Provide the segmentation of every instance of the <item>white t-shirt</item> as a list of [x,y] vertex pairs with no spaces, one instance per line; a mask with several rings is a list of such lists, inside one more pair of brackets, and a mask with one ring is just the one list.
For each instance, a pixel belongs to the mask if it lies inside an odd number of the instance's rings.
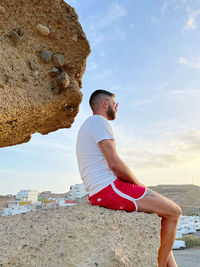
[[77,158],[80,174],[86,189],[90,196],[98,192],[114,181],[117,178],[108,166],[107,162],[103,154],[98,146],[98,142],[105,139],[114,139],[113,133],[111,127],[108,122],[103,116],[99,115],[93,115],[88,118],[81,126],[77,137],[76,148],[76,152]]

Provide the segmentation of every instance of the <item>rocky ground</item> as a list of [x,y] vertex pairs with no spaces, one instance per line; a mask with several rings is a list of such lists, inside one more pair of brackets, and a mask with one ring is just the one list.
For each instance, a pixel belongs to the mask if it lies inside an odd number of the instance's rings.
[[8,217],[0,217],[0,266],[5,267],[11,266],[20,267],[40,267],[44,266],[53,267],[57,266],[62,267],[93,267],[97,266],[102,267],[157,267],[157,253],[160,243],[160,219],[155,215],[140,213],[117,211],[110,210],[90,205],[86,197],[75,206],[69,207],[60,207],[55,209],[39,210],[23,214]]

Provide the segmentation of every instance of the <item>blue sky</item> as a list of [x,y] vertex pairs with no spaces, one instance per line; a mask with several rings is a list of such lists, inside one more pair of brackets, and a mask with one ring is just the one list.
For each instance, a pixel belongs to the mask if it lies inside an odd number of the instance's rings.
[[200,37],[200,0],[165,0],[161,1],[149,0],[123,0],[68,0],[67,3],[74,7],[79,16],[79,20],[90,43],[92,51],[87,61],[87,68],[83,78],[83,101],[80,106],[80,111],[71,129],[63,129],[45,136],[35,133],[29,143],[1,149],[0,154],[0,194],[16,193],[21,189],[37,189],[41,191],[48,190],[61,193],[69,190],[69,186],[81,182],[76,162],[75,149],[76,135],[81,124],[91,113],[88,104],[88,100],[92,92],[96,89],[102,88],[111,91],[116,94],[116,100],[119,104],[117,119],[111,123],[115,134],[117,147],[119,154],[132,170],[138,179],[146,185],[167,184],[183,184],[194,183],[200,186],[200,92],[199,88],[200,80],[200,53],[199,49]]

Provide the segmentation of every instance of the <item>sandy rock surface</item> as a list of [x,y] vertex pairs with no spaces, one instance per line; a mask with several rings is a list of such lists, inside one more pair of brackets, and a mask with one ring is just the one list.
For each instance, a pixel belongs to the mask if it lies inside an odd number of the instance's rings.
[[4,147],[29,141],[33,133],[38,132],[42,134],[46,134],[61,128],[70,128],[77,114],[82,97],[80,90],[82,77],[86,67],[86,59],[90,52],[89,44],[79,22],[75,10],[62,0],[1,0],[0,3],[0,147]]
[[121,267],[125,266],[130,267],[152,267],[157,266],[157,253],[159,246],[160,219],[155,215],[150,215],[142,213],[129,213],[122,211],[114,211],[99,207],[93,206],[87,201],[82,201],[71,207],[60,207],[56,209],[40,210],[21,215],[17,215],[9,217],[0,217],[0,266],[18,266],[22,267],[33,266],[43,266],[80,267],[90,267],[94,266],[105,267]]

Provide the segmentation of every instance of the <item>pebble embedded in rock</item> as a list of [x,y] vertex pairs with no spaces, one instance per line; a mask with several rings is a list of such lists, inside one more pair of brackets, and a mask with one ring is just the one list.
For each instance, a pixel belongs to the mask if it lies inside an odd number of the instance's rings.
[[51,32],[48,37],[53,40],[58,40],[59,39],[56,33],[55,32]]
[[35,71],[37,69],[36,65],[33,61],[29,61],[28,64],[31,70]]
[[37,80],[39,79],[39,73],[36,69],[36,71],[34,71],[34,79]]
[[10,81],[10,77],[6,74],[4,74],[3,79],[4,82],[7,83]]
[[63,71],[58,77],[56,81],[58,86],[62,89],[64,89],[68,87],[70,82],[69,77],[67,73]]
[[37,27],[37,29],[42,35],[47,36],[48,36],[50,32],[49,28],[41,24],[38,24]]
[[73,41],[77,41],[78,40],[78,36],[77,35],[73,35],[72,39]]
[[4,7],[0,5],[0,13],[5,13],[5,8]]
[[[71,113],[72,112],[74,111],[74,106],[69,106],[68,109]],[[85,215],[80,216],[82,215],[80,215],[79,219],[84,219],[85,217]]]
[[53,52],[49,50],[44,50],[39,54],[41,55],[39,55],[42,62],[46,64],[50,62],[53,54]]
[[68,108],[70,109],[69,110],[72,112],[74,111],[74,107],[72,106]]
[[65,63],[64,57],[61,53],[57,53],[55,54],[54,54],[52,58],[53,62],[56,67],[63,67]]
[[50,76],[53,77],[54,77],[58,76],[59,72],[59,69],[55,67],[54,67],[49,71],[48,71]]
[[27,82],[28,80],[28,78],[23,72],[22,76],[22,80],[23,82]]
[[[51,85],[51,89],[53,93],[53,95],[57,95],[61,93],[61,90],[52,80]],[[48,230],[48,229],[47,228],[47,230]]]
[[67,104],[63,104],[62,109],[64,111],[66,111],[67,107]]
[[21,38],[23,35],[23,33],[22,28],[16,28],[12,30],[15,31]]
[[19,42],[21,38],[18,34],[17,32],[13,31],[9,34],[9,37],[14,45],[16,46]]

